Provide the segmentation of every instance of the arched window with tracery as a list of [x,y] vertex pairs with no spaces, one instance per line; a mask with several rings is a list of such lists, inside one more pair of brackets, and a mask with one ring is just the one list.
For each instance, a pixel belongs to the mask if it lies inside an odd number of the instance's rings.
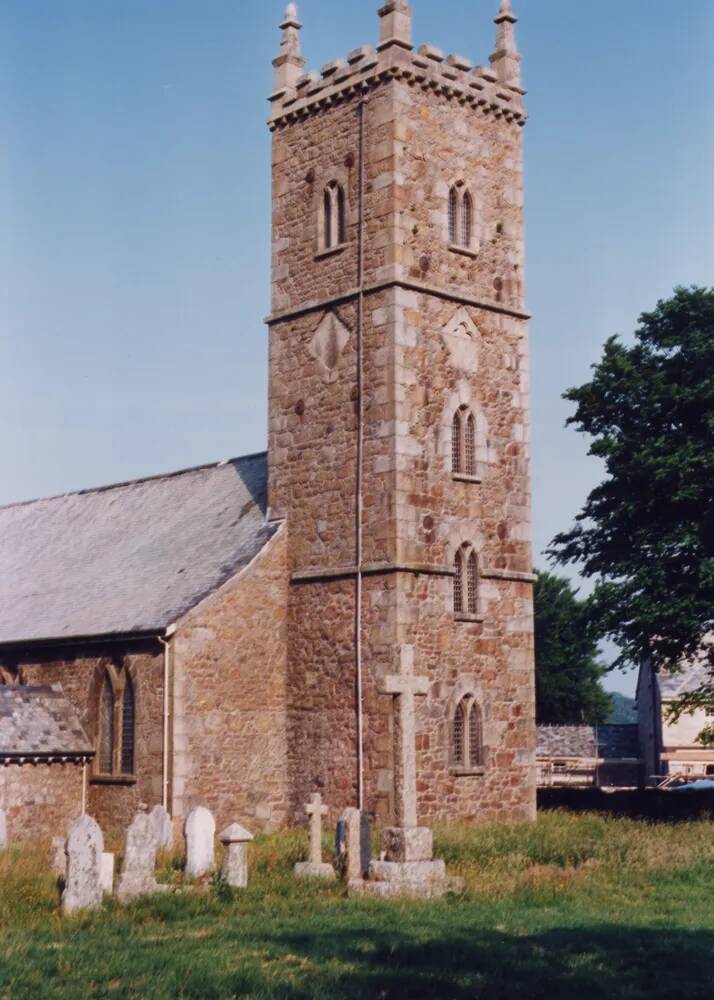
[[100,734],[98,760],[100,774],[110,775],[114,773],[115,747],[115,698],[113,686],[110,677],[106,674],[103,682],[100,706],[100,715],[99,726]]
[[452,471],[454,475],[476,476],[476,422],[473,412],[466,406],[462,406],[455,413],[452,424]]
[[122,726],[121,749],[121,770],[123,775],[130,775],[134,773],[134,747],[135,725],[135,708],[134,693],[131,679],[127,674],[122,701]]
[[132,776],[135,772],[135,738],[136,716],[135,694],[132,680],[126,668],[108,667],[104,673],[99,700],[96,768],[99,776],[106,777]]
[[457,241],[458,227],[459,199],[456,186],[450,188],[449,196],[448,217],[449,242],[455,245]]
[[485,761],[485,754],[483,744],[483,731],[481,710],[473,695],[469,694],[463,697],[456,706],[452,722],[451,760],[453,767],[459,770],[473,770],[483,768]]
[[466,543],[460,547],[455,556],[454,565],[454,612],[457,617],[465,617],[474,618],[479,615],[479,571],[478,556],[470,544]]
[[474,202],[471,193],[460,179],[450,188],[448,202],[448,236],[449,244],[453,247],[462,249],[473,250],[474,246]]
[[329,182],[324,191],[322,228],[323,236],[323,249],[328,250],[341,246],[346,241],[346,202],[344,189],[336,180]]

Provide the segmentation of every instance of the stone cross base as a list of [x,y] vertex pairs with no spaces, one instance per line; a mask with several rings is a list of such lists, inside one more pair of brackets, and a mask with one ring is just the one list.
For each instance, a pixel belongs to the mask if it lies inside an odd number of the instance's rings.
[[336,873],[333,867],[329,864],[323,863],[304,862],[294,865],[294,874],[296,878],[316,878],[328,880],[332,880],[336,879]]
[[386,862],[414,862],[431,861],[433,857],[433,834],[429,828],[421,827],[393,827],[384,829],[381,835],[380,843],[382,855]]
[[370,864],[367,880],[353,879],[348,884],[348,895],[354,896],[403,897],[415,899],[434,899],[443,897],[448,891],[458,891],[462,886],[461,880],[447,876],[445,864],[442,860],[430,861],[398,862],[376,861]]

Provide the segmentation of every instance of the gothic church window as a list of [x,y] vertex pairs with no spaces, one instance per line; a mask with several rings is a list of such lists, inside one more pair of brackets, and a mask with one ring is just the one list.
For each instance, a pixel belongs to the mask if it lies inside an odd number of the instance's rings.
[[479,574],[478,557],[472,546],[467,543],[460,547],[456,554],[454,562],[454,586],[453,590],[454,604],[454,613],[456,617],[476,618],[479,613]]
[[344,244],[346,237],[345,210],[346,204],[344,188],[338,182],[333,180],[325,188],[323,200],[323,218],[322,223],[323,245],[324,250],[334,249]]
[[448,235],[449,243],[452,247],[469,250],[473,249],[474,202],[471,194],[462,181],[458,181],[449,191],[448,210]]
[[452,471],[454,475],[476,476],[476,421],[473,413],[467,406],[462,406],[455,413],[452,425]]
[[102,683],[99,705],[98,720],[98,740],[96,764],[98,775],[102,777],[128,777],[133,775],[135,770],[135,697],[133,684],[128,672],[125,668],[118,669],[108,668],[105,672]]
[[481,713],[480,708],[472,695],[467,695],[457,704],[452,723],[452,745],[451,750],[452,766],[460,770],[471,770],[478,769],[484,766],[484,756]]

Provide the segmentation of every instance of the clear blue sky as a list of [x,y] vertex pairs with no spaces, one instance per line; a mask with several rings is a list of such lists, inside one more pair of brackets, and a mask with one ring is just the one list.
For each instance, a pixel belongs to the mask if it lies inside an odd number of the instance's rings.
[[[262,323],[269,301],[269,135],[265,123],[283,3],[259,0],[0,0],[0,503],[116,481],[261,450],[266,440],[266,332]],[[570,409],[559,397],[566,387],[582,382],[608,334],[632,332],[638,314],[679,283],[714,283],[714,1],[706,0],[514,0],[531,118],[527,133],[528,302],[531,310],[536,553],[571,520],[599,472],[583,438],[562,427]],[[494,46],[496,0],[414,0],[415,37],[483,63]],[[302,0],[304,52],[313,68],[377,38],[377,0]]]

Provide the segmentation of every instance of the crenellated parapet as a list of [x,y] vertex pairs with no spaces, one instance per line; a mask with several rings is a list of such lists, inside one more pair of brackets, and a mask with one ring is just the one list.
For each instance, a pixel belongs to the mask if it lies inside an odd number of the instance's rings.
[[[331,61],[319,71],[294,74],[288,83],[283,72],[276,81],[276,89],[271,98],[270,129],[276,130],[378,87],[392,80],[400,80],[411,86],[433,91],[445,98],[473,108],[475,112],[523,125],[527,117],[522,100],[526,92],[518,85],[520,56],[515,50],[515,41],[512,29],[516,20],[510,9],[510,3],[502,3],[496,22],[499,26],[498,47],[489,66],[475,66],[466,58],[453,54],[447,55],[431,45],[422,45],[415,52],[411,45],[411,10],[402,0],[384,4],[380,11],[382,33],[378,49],[367,46],[354,50],[349,56]],[[297,25],[297,12],[292,4],[291,17],[286,19]]]

